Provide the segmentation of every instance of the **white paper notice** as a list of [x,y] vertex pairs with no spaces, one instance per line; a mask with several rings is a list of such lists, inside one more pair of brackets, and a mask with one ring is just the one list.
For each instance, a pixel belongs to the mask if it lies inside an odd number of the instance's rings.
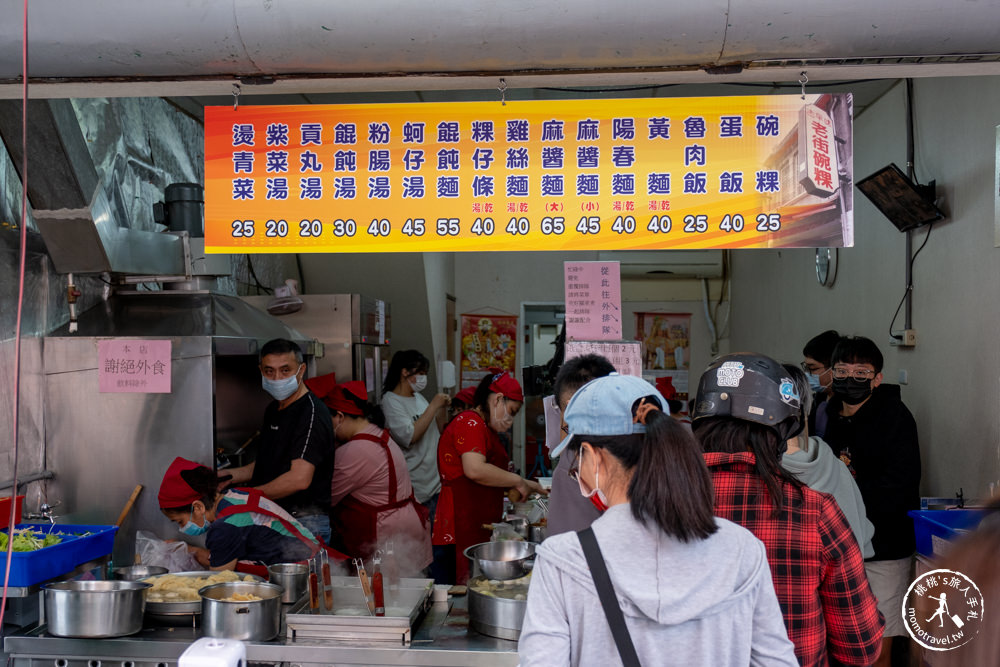
[[375,390],[375,385],[374,381],[375,377],[374,364],[374,359],[370,358],[365,358],[365,384],[367,392],[371,392]]

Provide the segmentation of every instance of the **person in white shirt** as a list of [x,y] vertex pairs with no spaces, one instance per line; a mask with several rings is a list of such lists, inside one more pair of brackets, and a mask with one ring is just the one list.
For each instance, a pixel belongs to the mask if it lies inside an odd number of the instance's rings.
[[[403,451],[409,471],[416,500],[429,509],[432,525],[441,484],[437,463],[437,452],[440,433],[446,422],[450,397],[444,393],[436,393],[429,403],[421,393],[427,388],[428,358],[417,350],[397,351],[393,356],[385,379],[381,403],[387,427],[393,439]],[[435,563],[432,567],[432,574],[438,579],[439,554],[435,552]]]

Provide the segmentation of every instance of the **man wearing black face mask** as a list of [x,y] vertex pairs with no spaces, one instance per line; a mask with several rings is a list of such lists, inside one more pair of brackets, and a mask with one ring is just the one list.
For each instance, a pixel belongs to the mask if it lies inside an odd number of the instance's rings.
[[854,476],[864,501],[867,515],[875,529],[872,543],[876,555],[865,562],[868,578],[886,622],[882,651],[877,665],[890,665],[892,636],[906,636],[900,611],[903,597],[909,582],[912,557],[915,547],[913,523],[907,512],[919,507],[920,456],[915,422],[910,412],[902,402],[898,385],[882,384],[882,353],[872,340],[861,337],[844,337],[833,351],[833,397],[826,406],[828,422],[825,438],[835,453],[848,467]]

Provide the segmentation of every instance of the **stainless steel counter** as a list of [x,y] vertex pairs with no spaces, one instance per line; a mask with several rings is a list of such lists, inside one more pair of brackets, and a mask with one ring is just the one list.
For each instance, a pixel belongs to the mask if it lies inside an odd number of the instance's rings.
[[[297,665],[372,666],[389,665],[400,666],[516,666],[518,662],[516,642],[488,637],[469,630],[465,598],[455,598],[447,603],[434,603],[414,632],[411,646],[358,645],[318,640],[290,640],[282,636],[272,642],[247,642],[247,661],[253,663]],[[196,628],[146,627],[134,636],[111,639],[73,639],[52,637],[46,634],[44,625],[5,639],[4,650],[13,660],[14,667],[168,667],[176,664],[181,653],[200,636]]]

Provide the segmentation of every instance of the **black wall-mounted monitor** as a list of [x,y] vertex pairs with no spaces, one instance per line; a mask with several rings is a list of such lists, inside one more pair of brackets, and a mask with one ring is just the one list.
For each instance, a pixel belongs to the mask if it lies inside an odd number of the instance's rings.
[[899,231],[904,232],[944,218],[944,214],[933,203],[934,184],[927,186],[917,186],[893,163],[856,183],[858,188],[889,220]]

